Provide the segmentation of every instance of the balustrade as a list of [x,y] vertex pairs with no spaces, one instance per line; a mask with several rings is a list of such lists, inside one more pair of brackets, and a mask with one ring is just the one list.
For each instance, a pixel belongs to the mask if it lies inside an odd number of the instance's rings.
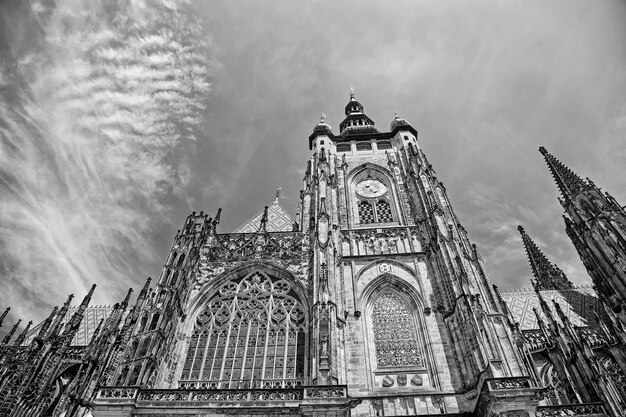
[[244,402],[248,401],[255,402],[298,401],[306,399],[348,399],[346,386],[312,386],[306,387],[302,386],[297,388],[245,389],[204,389],[200,388],[160,389],[144,389],[133,387],[105,387],[99,388],[95,399],[95,404],[129,403],[130,400],[138,407],[205,406],[213,403]]

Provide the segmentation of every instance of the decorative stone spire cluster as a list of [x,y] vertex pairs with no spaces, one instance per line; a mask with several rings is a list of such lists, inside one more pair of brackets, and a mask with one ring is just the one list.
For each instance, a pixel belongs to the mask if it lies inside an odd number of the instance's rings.
[[537,291],[544,290],[565,290],[572,289],[573,285],[559,267],[550,262],[526,232],[521,225],[517,226],[522,238],[524,247],[535,279],[531,282]]

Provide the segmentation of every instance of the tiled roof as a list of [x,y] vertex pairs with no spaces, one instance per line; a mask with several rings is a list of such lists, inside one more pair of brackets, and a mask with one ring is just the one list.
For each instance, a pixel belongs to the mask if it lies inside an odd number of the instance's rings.
[[[269,232],[275,232],[292,231],[293,223],[292,219],[276,199],[272,205],[268,207],[268,219],[266,229]],[[253,233],[258,231],[264,210],[262,210],[235,230],[234,233]]]
[[[558,317],[554,308],[553,299],[557,302],[574,326],[591,326],[596,324],[595,312],[602,317],[605,313],[600,302],[592,288],[588,287],[579,287],[567,290],[542,290],[541,294],[553,312],[555,317]],[[501,290],[501,296],[508,306],[509,310],[519,324],[521,330],[525,330],[538,328],[535,316],[533,312],[533,308],[537,309],[543,317],[538,299],[533,289],[520,289],[516,290]]]

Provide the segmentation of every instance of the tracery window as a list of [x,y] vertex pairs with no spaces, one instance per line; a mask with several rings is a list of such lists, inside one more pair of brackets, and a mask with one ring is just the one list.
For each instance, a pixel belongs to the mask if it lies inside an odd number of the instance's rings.
[[202,381],[208,387],[223,388],[274,387],[302,385],[305,371],[306,316],[305,309],[289,282],[283,279],[276,279],[258,271],[242,278],[234,278],[221,285],[217,292],[209,301],[197,318],[183,368],[182,381]]
[[381,199],[376,202],[376,213],[378,222],[392,222],[393,220],[392,211],[389,202],[383,199]]
[[375,223],[375,219],[373,207],[368,201],[359,201],[358,208],[360,223]]
[[412,366],[423,366],[423,359],[419,345],[414,318],[408,303],[394,291],[385,291],[374,301],[372,312],[372,322],[374,334],[375,348],[378,368],[394,368]]
[[388,223],[394,221],[392,209],[390,204],[384,197],[371,202],[367,200],[360,200],[357,205],[358,208],[359,224],[382,223]]

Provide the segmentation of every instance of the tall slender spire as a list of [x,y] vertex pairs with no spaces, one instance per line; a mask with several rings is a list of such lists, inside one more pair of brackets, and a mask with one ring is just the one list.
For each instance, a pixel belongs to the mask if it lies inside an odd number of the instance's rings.
[[267,231],[268,213],[268,206],[265,206],[264,209],[263,214],[260,220],[259,232],[261,233],[265,233]]
[[29,321],[27,325],[20,335],[19,335],[13,343],[14,346],[20,346],[24,341],[33,322],[33,320]]
[[56,315],[58,310],[58,306],[55,306],[52,311],[50,315],[45,319],[37,335],[38,338],[43,338],[47,332],[52,322]]
[[518,228],[521,235],[526,253],[534,276],[533,286],[538,290],[565,290],[573,288],[573,285],[559,267],[551,263],[530,237],[526,233],[521,224]]
[[542,153],[561,194],[567,202],[583,191],[592,188],[591,185],[580,177],[551,154],[542,146],[538,149]]
[[22,320],[20,318],[6,335],[0,344],[1,345],[3,346],[9,343],[10,340],[16,331],[20,324]]
[[4,320],[10,310],[10,307],[8,307],[3,313],[0,317],[0,327],[1,327]]

